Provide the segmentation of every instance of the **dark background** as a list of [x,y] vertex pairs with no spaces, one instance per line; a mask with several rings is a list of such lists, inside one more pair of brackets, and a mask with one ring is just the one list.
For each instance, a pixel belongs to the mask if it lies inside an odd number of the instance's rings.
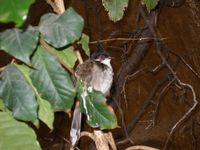
[[[170,85],[164,92],[159,99],[159,94],[168,83],[161,83],[169,71],[164,67],[159,70],[155,73],[148,71],[161,64],[161,60],[156,51],[155,44],[152,44],[150,48],[144,53],[144,57],[140,60],[133,76],[129,76],[129,78],[124,86],[125,88],[120,97],[119,102],[124,114],[125,122],[127,126],[136,118],[142,109],[143,114],[130,130],[128,131],[130,138],[134,141],[135,145],[146,145],[162,149],[164,146],[170,131],[173,126],[192,106],[192,96],[190,91],[183,92],[174,84]],[[161,37],[165,38],[164,42],[177,56],[169,54],[170,63],[175,66],[175,71],[182,82],[188,83],[193,86],[199,102],[200,84],[200,80],[199,76],[192,72],[187,66],[188,65],[194,69],[196,73],[200,72],[200,2],[197,0],[188,0],[184,4],[177,2],[176,8],[169,4],[159,8],[158,25],[157,27]],[[110,21],[100,1],[90,0],[69,0],[65,1],[66,7],[71,6],[85,19],[85,25],[84,32],[90,36],[90,41],[96,41],[100,39],[105,39],[121,37],[127,38],[134,33],[136,26],[136,16],[138,9],[138,1],[130,0],[129,5],[122,20],[115,23]],[[171,138],[167,149],[174,150],[196,150],[200,149],[200,113],[198,105],[193,112],[176,130]],[[68,149],[69,132],[71,119],[64,112],[56,112],[56,118],[54,124],[54,130],[50,131],[46,126],[42,124],[37,132],[39,140],[43,149],[48,150]],[[112,63],[115,73],[115,78],[117,78],[117,73],[123,63],[130,63],[126,61],[130,54],[125,54],[125,48],[128,44],[123,41],[104,42],[103,45],[114,59]],[[35,4],[31,6],[28,19],[26,24],[37,25],[42,14],[52,11],[51,7],[46,4],[44,0],[38,0]],[[123,127],[121,120],[121,114],[116,106],[115,111],[118,117],[120,128],[112,130],[114,138],[119,142],[125,139]],[[89,138],[83,137],[80,143],[80,150],[94,149]],[[11,58],[0,50],[0,65],[3,66],[10,62]],[[159,83],[162,85],[156,89],[155,96],[151,98],[150,104],[143,110],[146,101],[152,92]],[[121,144],[117,143],[118,149],[122,150],[131,145],[129,141]],[[11,24],[0,24],[0,31],[14,26]],[[86,125],[84,125],[83,130],[93,131]],[[156,114],[155,125],[152,125],[152,121]],[[90,45],[92,51],[95,47],[95,43]],[[186,64],[179,58],[184,58]],[[135,53],[133,48],[131,53]],[[158,108],[157,112],[155,113],[156,108]]]

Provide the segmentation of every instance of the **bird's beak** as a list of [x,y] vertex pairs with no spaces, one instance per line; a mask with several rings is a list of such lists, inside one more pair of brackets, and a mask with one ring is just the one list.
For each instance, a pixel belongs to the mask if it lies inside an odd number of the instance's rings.
[[116,58],[114,57],[109,57],[111,60]]

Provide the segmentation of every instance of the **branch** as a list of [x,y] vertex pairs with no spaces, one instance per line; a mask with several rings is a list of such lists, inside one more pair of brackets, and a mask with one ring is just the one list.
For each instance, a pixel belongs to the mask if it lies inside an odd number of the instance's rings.
[[98,42],[101,43],[107,42],[118,41],[142,41],[146,42],[154,40],[164,40],[168,38],[165,38],[157,39],[150,37],[143,37],[139,38],[114,38],[102,40],[89,42],[91,43],[89,44],[97,44]]
[[159,108],[162,98],[162,96],[165,92],[175,80],[174,77],[162,90],[159,94],[158,99],[157,97],[158,101],[158,102],[156,106],[155,112],[153,118],[153,126],[155,126],[156,122],[156,120]]
[[58,13],[56,14],[61,14],[65,11],[64,2],[63,0],[46,0],[46,1],[50,6],[51,4],[52,9],[53,7],[54,12]]
[[133,121],[129,124],[128,125],[127,127],[128,131],[133,130],[136,124],[140,119],[143,115],[148,106],[150,105],[153,98],[162,85],[166,83],[169,79],[169,75],[165,76],[162,80],[158,81],[157,81],[148,97],[144,103],[142,107],[136,117],[135,115],[133,120],[132,118]]
[[[132,74],[136,71],[144,57],[147,53],[151,44],[151,42],[145,41],[138,41],[134,42],[135,47],[134,48],[131,52],[130,56],[127,58],[127,62],[129,63],[123,63],[117,73],[116,81],[115,79],[113,86],[111,90],[112,101],[111,102],[112,106],[115,107],[117,106],[121,117],[123,129],[126,137],[126,141],[132,142],[132,141],[129,137],[129,135],[127,131],[124,117],[123,112],[121,108],[118,103],[124,86],[124,84],[126,81],[126,77]],[[152,37],[151,31],[147,28],[146,28],[142,30],[140,34],[133,38],[146,37]],[[149,14],[148,19],[151,20],[155,20],[155,15]],[[132,47],[133,46],[128,47],[131,49]]]
[[89,132],[85,131],[82,131],[80,137],[86,136],[90,138],[95,142],[95,138],[93,134]]
[[187,62],[183,57],[184,56],[181,56],[173,51],[171,49],[170,52],[179,58],[180,58],[183,63],[187,66],[189,70],[191,70],[194,75],[198,78],[200,79],[200,74],[191,67],[193,66],[190,66]]
[[135,146],[134,146],[126,148],[125,150],[159,150],[159,149],[147,146],[139,145]]
[[95,143],[97,150],[109,150],[109,144],[113,150],[117,150],[113,137],[111,132],[107,133],[102,133],[104,132],[100,130],[96,130],[92,133],[90,133],[85,131],[81,132],[81,137],[83,136],[87,136],[91,138]]
[[[164,146],[164,150],[166,150],[168,144],[171,137],[174,133],[175,131],[181,124],[182,123],[189,117],[196,107],[198,103],[198,101],[196,99],[196,94],[193,88],[190,84],[185,83],[180,80],[176,74],[176,73],[171,66],[164,56],[161,51],[161,44],[160,42],[162,41],[154,41],[156,42],[157,52],[157,53],[160,57],[162,61],[168,69],[172,74],[175,79],[178,83],[179,85],[185,88],[189,88],[191,90],[193,98],[193,105],[177,122],[171,129],[170,133],[166,141]],[[153,27],[152,26],[147,20],[144,12],[142,8],[141,11],[141,13],[146,22],[146,23],[148,26],[151,32],[155,39],[156,38],[158,37]]]
[[171,129],[170,133],[166,141],[163,149],[166,150],[167,147],[170,139],[172,135],[173,135],[175,131],[181,124],[182,123],[189,117],[196,107],[198,103],[196,99],[196,94],[192,86],[189,84],[184,83],[180,81],[181,85],[190,89],[192,93],[193,97],[193,106],[183,115]]

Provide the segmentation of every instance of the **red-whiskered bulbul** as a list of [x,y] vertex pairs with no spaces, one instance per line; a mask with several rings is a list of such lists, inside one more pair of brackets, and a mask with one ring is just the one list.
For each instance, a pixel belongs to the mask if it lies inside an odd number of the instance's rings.
[[[87,87],[93,87],[94,89],[103,93],[105,97],[109,95],[111,86],[113,81],[113,70],[111,64],[110,65],[111,58],[109,55],[99,43],[97,46],[97,50],[91,55],[90,59],[86,60],[83,64],[79,64],[77,67],[75,71],[75,76],[78,77],[86,83]],[[81,117],[82,115],[78,108],[78,105],[76,105],[75,108],[72,121],[70,133],[71,144],[74,146],[76,144],[80,137],[81,125]]]

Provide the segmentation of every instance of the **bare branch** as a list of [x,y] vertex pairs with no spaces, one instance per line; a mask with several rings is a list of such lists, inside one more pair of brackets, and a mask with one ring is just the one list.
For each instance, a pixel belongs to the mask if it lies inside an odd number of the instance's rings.
[[64,2],[63,0],[46,0],[46,1],[50,6],[51,4],[52,9],[53,7],[54,12],[58,13],[56,14],[61,14],[65,11]]
[[[159,46],[161,46],[160,42],[162,41],[154,41],[156,42],[157,52],[160,57],[162,61],[168,69],[172,74],[174,78],[178,83],[181,86],[185,88],[189,88],[191,90],[193,97],[193,106],[184,114],[185,115],[180,118],[182,119],[179,119],[177,123],[173,126],[167,139],[164,146],[164,150],[166,149],[168,144],[171,137],[174,133],[176,129],[177,128],[179,127],[181,123],[182,123],[190,116],[192,112],[196,107],[198,103],[196,99],[196,94],[193,88],[190,84],[183,83],[178,77],[176,74],[176,73],[170,65],[169,63],[164,56],[161,51],[161,47]],[[152,26],[147,20],[144,12],[142,8],[141,11],[141,13],[152,34],[154,38],[157,38],[158,37],[153,27]]]
[[85,131],[82,131],[80,136],[82,136],[80,137],[86,136],[90,138],[94,141],[95,141],[95,138],[93,134],[89,132]]
[[189,68],[187,69],[190,69],[196,77],[200,79],[200,74],[196,71],[194,70],[192,66],[187,63],[187,61],[183,58],[184,57],[176,53],[171,50],[169,51],[175,55],[175,56],[179,57],[184,64]]
[[192,93],[193,97],[193,106],[181,117],[171,129],[171,130],[167,139],[164,146],[164,150],[166,150],[168,144],[170,139],[174,133],[177,128],[191,115],[192,111],[194,111],[198,103],[196,99],[196,94],[193,88],[190,84],[182,83],[184,82],[179,81],[181,84],[183,86],[190,89]]
[[170,86],[175,80],[176,79],[172,79],[162,90],[159,94],[158,99],[158,100],[154,114],[153,121],[153,126],[155,126],[156,122],[156,117],[157,119],[158,110],[160,105],[161,99],[162,101],[162,96],[164,93]]
[[143,37],[139,38],[115,38],[102,40],[89,42],[91,43],[89,44],[97,44],[98,42],[101,43],[107,42],[118,41],[142,41],[146,42],[154,40],[164,40],[168,38],[165,38],[157,39],[150,37]]
[[159,149],[147,146],[139,145],[135,145],[137,146],[132,146],[125,149],[126,150],[159,150]]

